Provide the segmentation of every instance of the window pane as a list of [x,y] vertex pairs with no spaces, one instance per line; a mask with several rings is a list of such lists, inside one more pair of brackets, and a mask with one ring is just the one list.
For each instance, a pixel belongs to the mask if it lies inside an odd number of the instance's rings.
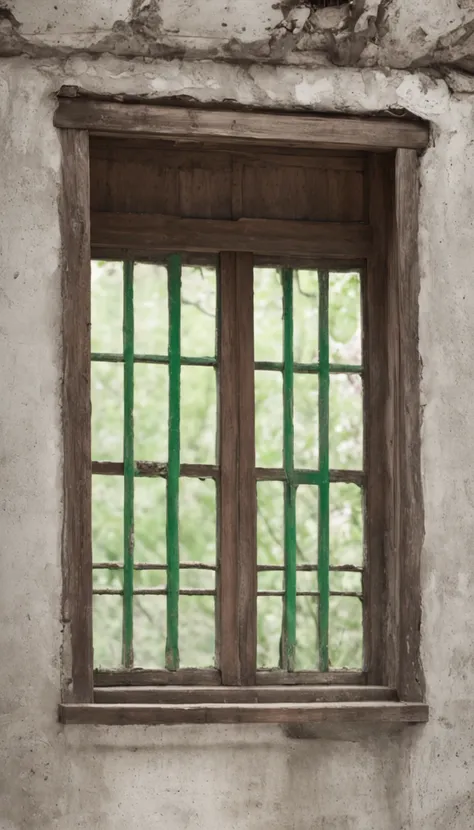
[[355,484],[333,483],[330,487],[330,559],[331,565],[351,565],[362,567],[363,563],[363,525],[362,496],[361,489]]
[[94,562],[123,562],[123,503],[124,485],[122,476],[106,476],[92,475],[92,545]]
[[164,664],[166,637],[166,596],[154,596],[134,595],[134,665],[138,668],[164,668]]
[[332,668],[341,668],[362,669],[362,603],[358,598],[350,597],[337,597],[331,596],[329,607],[329,657]]
[[361,346],[361,312],[360,275],[356,272],[331,272],[329,276],[329,322],[330,344],[330,362],[356,365],[360,365],[362,361]]
[[294,271],[293,292],[294,327],[294,361],[302,363],[318,363],[318,332],[319,328],[318,317],[319,302],[318,297],[318,272],[314,270],[307,270],[299,269]]
[[91,268],[91,352],[122,354],[123,348],[122,322],[123,310],[123,262],[112,262],[92,261]]
[[330,397],[329,414],[330,468],[335,469],[350,469],[361,470],[363,465],[362,456],[363,415],[362,382],[360,376],[353,374],[349,375],[345,374],[337,375],[332,374],[330,378]]
[[179,639],[180,661],[181,667],[190,667],[200,668],[213,666],[215,659],[215,598],[211,596],[193,596],[186,595],[180,596],[179,625]]
[[279,655],[283,608],[282,597],[276,596],[259,596],[257,603],[257,668],[275,668],[279,666]]
[[136,478],[134,482],[135,536],[135,563],[166,564],[166,480],[161,478]]
[[217,409],[216,386],[216,371],[211,367],[181,366],[181,463],[216,464],[216,415]]
[[294,463],[296,468],[311,469],[317,470],[319,465],[318,460],[318,396],[319,384],[317,375],[307,374],[294,374]]
[[283,337],[282,317],[283,319],[282,290],[280,272],[278,268],[254,268],[254,327],[255,361],[266,361],[281,362],[283,357],[282,349]]
[[257,560],[259,565],[283,565],[284,561],[283,542],[283,483],[274,481],[262,481],[257,483]]
[[256,460],[257,466],[278,468],[282,467],[283,447],[283,405],[282,376],[280,372],[258,371],[255,374],[255,426]]
[[101,363],[93,362],[91,368],[91,402],[92,460],[123,461],[123,365],[116,363]]
[[202,480],[191,478],[180,478],[179,507],[179,527],[180,561],[185,562],[199,562],[211,564],[216,564],[216,486],[213,480]]
[[297,546],[297,565],[316,565],[318,560],[318,505],[319,491],[317,486],[303,485],[299,485],[297,489],[296,502]]
[[185,266],[182,270],[181,315],[181,349],[182,355],[199,357],[215,355],[216,345],[216,275],[215,268],[206,266]]
[[135,446],[135,460],[157,461],[166,463],[168,455],[168,367],[154,364],[135,364],[134,385],[134,424]]
[[118,668],[121,664],[122,636],[122,597],[118,595],[93,595],[93,636],[94,668]]
[[[297,488],[296,503],[297,543],[297,566],[316,566],[318,559],[318,486],[301,485]],[[316,669],[318,663],[318,640],[317,636],[318,626],[318,597],[298,596],[296,608],[297,638],[295,666],[296,670]],[[306,571],[297,570],[297,591],[318,591],[318,578],[316,570]]]
[[134,320],[135,354],[167,355],[168,349],[168,310],[167,287],[167,271],[165,266],[145,263],[134,263]]

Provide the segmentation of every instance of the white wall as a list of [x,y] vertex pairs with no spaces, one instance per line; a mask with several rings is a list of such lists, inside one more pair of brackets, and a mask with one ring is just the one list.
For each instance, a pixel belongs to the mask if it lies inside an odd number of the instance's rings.
[[[133,828],[263,830],[468,830],[474,827],[474,371],[474,183],[474,96],[454,94],[442,79],[410,72],[225,63],[135,60],[80,54],[4,58],[0,62],[0,552],[0,830],[129,830]],[[402,107],[433,122],[433,142],[422,160],[420,238],[422,281],[420,300],[420,349],[423,361],[423,429],[422,452],[426,531],[422,565],[423,603],[422,653],[431,713],[429,724],[391,736],[377,733],[357,741],[291,740],[277,727],[61,727],[56,723],[60,657],[60,557],[62,514],[60,285],[58,207],[60,153],[53,125],[54,93],[63,82],[111,95],[125,92],[153,97],[184,94],[200,101],[231,101],[258,106],[363,113]],[[395,36],[403,16],[425,22],[430,43],[438,37],[445,7],[456,25],[469,14],[467,1],[433,0],[423,16],[422,3],[396,2]],[[69,3],[48,32],[84,37],[92,6]],[[14,13],[31,30],[50,20],[52,5],[17,0]],[[450,86],[469,88],[472,79],[450,71]],[[173,18],[172,4],[162,3],[162,16]],[[255,28],[267,4],[259,0]],[[234,27],[237,3],[227,3]],[[410,47],[413,31],[404,29],[404,40]],[[110,4],[101,4],[110,26]]]

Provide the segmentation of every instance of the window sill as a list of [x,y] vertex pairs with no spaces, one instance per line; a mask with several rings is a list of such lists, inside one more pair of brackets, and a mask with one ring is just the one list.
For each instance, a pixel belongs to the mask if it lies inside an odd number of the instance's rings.
[[[347,688],[339,694],[331,691],[332,700],[321,700],[321,690],[311,690],[306,687],[305,694],[295,695],[295,689],[287,690],[293,692],[293,700],[288,700],[289,694],[282,694],[282,690],[261,689],[251,702],[240,702],[239,697],[248,697],[252,690],[226,689],[221,689],[221,695],[216,695],[214,688],[214,702],[202,699],[202,690],[187,689],[186,699],[190,702],[183,701],[183,689],[175,691],[175,699],[168,693],[167,702],[148,702],[160,694],[156,689],[135,689],[135,700],[124,701],[123,690],[101,689],[99,699],[108,701],[85,704],[66,703],[59,706],[59,721],[65,724],[128,725],[223,724],[250,723],[290,725],[319,724],[376,724],[399,725],[427,722],[429,707],[423,703],[402,702],[391,699],[393,692],[389,689],[380,690],[378,696],[383,699],[372,699],[377,695],[368,693],[369,687],[352,690],[352,696]],[[193,701],[193,691],[201,692],[201,702]],[[337,700],[338,695],[347,699]],[[114,699],[120,702],[109,702]]]

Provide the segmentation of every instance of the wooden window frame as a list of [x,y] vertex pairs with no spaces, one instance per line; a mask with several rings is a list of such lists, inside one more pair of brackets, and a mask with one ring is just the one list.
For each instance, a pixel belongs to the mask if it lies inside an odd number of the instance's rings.
[[[63,682],[59,718],[64,722],[111,723],[201,723],[214,722],[313,723],[366,721],[421,722],[428,718],[420,656],[421,589],[420,560],[423,537],[423,512],[421,479],[418,329],[418,153],[428,145],[428,128],[421,123],[386,118],[344,118],[183,109],[137,104],[122,104],[75,97],[69,88],[60,99],[54,118],[62,145],[61,228],[62,240],[63,336],[64,526],[62,552],[63,582]],[[90,409],[90,261],[94,246],[132,257],[134,248],[156,255],[156,239],[165,233],[167,247],[197,251],[218,251],[237,282],[239,278],[234,251],[310,256],[313,261],[361,260],[365,271],[363,305],[367,331],[364,339],[365,387],[365,474],[368,546],[379,554],[369,557],[364,576],[366,665],[362,674],[307,672],[306,686],[295,676],[294,687],[276,673],[259,672],[259,681],[248,670],[249,660],[243,660],[239,687],[216,686],[216,671],[176,671],[173,686],[156,672],[136,671],[126,678],[110,673],[93,674]],[[176,219],[151,215],[100,214],[94,223],[98,237],[91,236],[89,184],[89,135],[156,138],[209,143],[229,143],[313,149],[362,149],[368,152],[369,214],[367,223],[325,223],[251,219],[228,220]],[[252,575],[240,573],[240,593],[251,592]],[[235,589],[237,574],[230,570],[220,577]],[[223,673],[230,684],[238,658]],[[245,313],[236,310],[235,326],[245,324]],[[225,668],[225,650],[237,647],[230,641],[220,645]],[[374,412],[384,428],[369,429]]]

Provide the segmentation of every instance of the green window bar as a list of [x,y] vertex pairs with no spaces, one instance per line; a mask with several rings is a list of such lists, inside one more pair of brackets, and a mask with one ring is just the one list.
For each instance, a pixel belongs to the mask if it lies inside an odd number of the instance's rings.
[[318,541],[318,589],[319,593],[318,618],[319,668],[323,672],[328,671],[329,665],[329,570],[330,560],[329,537],[329,395],[330,378],[329,357],[329,272],[321,270],[319,274],[319,433],[319,471],[320,475],[319,492]]
[[180,378],[181,356],[181,258],[177,254],[170,256],[168,266],[169,343],[168,349],[169,363],[169,416],[168,439],[168,466],[166,516],[167,574],[167,629],[165,663],[166,669],[177,670],[179,666],[178,626],[179,618],[179,587],[180,583],[179,564],[179,491],[180,461]]
[[284,440],[283,455],[285,476],[284,489],[284,559],[285,563],[284,580],[284,603],[281,660],[282,668],[293,672],[295,664],[296,636],[296,489],[294,481],[294,443],[293,398],[294,375],[293,356],[293,270],[285,268],[282,272],[283,296],[283,318],[284,322],[283,333],[283,392]]
[[123,616],[122,661],[126,668],[133,668],[133,600],[134,578],[134,424],[133,416],[134,400],[134,321],[133,262],[124,262],[123,269],[123,349],[124,371],[124,423],[123,446],[124,468],[124,560],[123,583]]

